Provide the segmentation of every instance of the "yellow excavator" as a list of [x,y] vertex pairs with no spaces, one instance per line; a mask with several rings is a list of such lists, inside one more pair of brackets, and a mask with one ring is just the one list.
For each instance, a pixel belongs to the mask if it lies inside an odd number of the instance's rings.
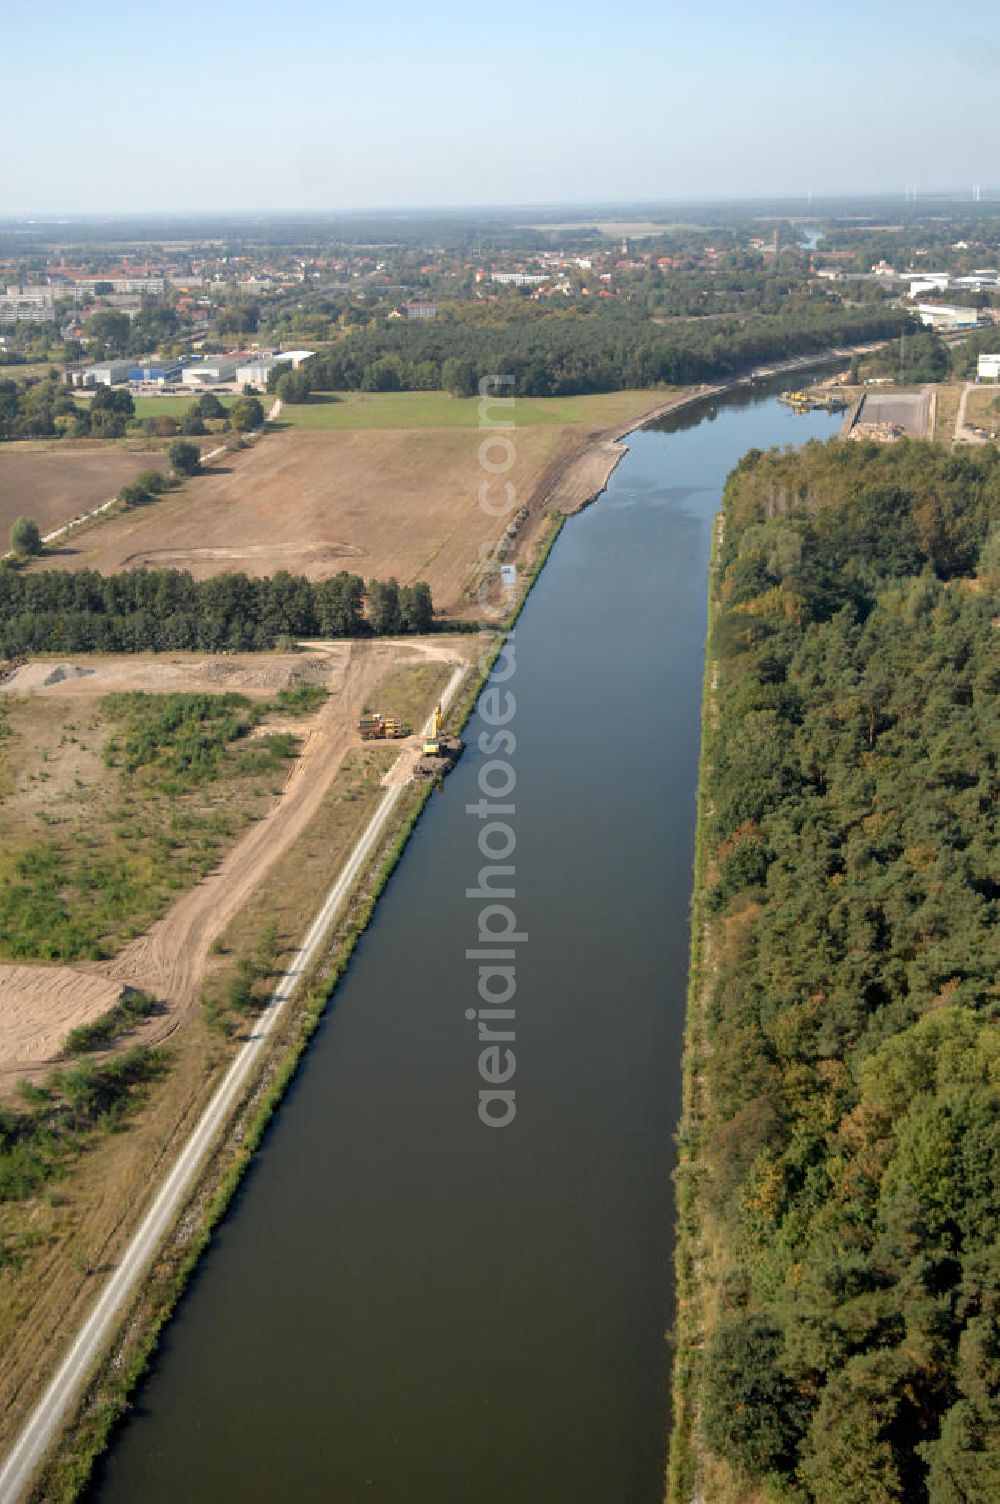
[[438,756],[441,752],[441,742],[443,722],[443,716],[440,702],[435,708],[432,721],[431,733],[424,742],[423,751],[424,756]]

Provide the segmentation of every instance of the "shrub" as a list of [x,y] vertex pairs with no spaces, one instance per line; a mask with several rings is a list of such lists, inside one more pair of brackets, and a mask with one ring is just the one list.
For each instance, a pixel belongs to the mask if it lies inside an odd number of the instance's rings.
[[261,427],[264,421],[264,409],[258,398],[245,396],[233,405],[230,412],[230,417],[233,427],[238,431],[244,432]]
[[22,557],[38,556],[42,551],[43,544],[38,524],[32,519],[20,515],[13,523],[10,533],[10,545],[13,552]]
[[168,449],[168,459],[174,471],[179,475],[192,476],[200,470],[201,464],[201,458],[198,446],[183,439],[178,439],[171,443]]
[[168,478],[161,470],[144,470],[136,477],[135,485],[140,487],[151,495],[159,495],[170,486]]

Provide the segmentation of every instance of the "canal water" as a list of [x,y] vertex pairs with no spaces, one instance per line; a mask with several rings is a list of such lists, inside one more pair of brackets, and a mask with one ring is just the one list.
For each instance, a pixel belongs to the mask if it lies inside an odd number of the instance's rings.
[[602,499],[568,522],[516,627],[516,670],[505,686],[515,694],[514,897],[509,902],[527,939],[516,950],[516,1117],[505,1129],[484,1127],[477,1114],[476,963],[468,961],[483,901],[466,898],[484,861],[477,848],[481,720],[469,723],[470,750],[422,820],[262,1148],[167,1332],[128,1421],[118,1431],[89,1496],[101,1504],[258,1503],[333,1504],[658,1504],[669,1406],[673,1139],[679,1108],[707,570],[712,522],[726,475],[745,450],[833,434],[838,418],[791,415],[774,400],[781,383],[731,393],[637,433]]

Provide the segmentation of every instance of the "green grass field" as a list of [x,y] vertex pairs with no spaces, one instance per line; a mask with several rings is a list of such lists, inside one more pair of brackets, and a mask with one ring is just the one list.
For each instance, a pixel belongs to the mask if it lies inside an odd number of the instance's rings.
[[[202,393],[198,391],[192,391],[188,394],[157,396],[134,396],[135,415],[139,418],[162,416],[180,417],[198,398]],[[240,399],[240,394],[217,394],[222,405],[228,408]],[[274,401],[273,397],[266,395],[261,398],[266,413]]]
[[35,378],[46,377],[53,368],[61,371],[62,367],[60,363],[55,361],[46,361],[23,364],[0,364],[0,380],[11,380],[19,382],[27,378]]
[[[481,424],[478,398],[457,398],[441,391],[423,392],[373,393],[350,392],[316,394],[307,404],[283,405],[277,425],[303,430],[329,430],[449,428],[477,428]],[[672,395],[669,389],[642,391],[627,391],[563,398],[516,398],[511,420],[517,426],[592,424],[598,428],[628,421]],[[503,409],[495,405],[489,414],[494,422],[502,420]],[[137,411],[146,416],[137,401]],[[155,405],[158,399],[148,399]]]

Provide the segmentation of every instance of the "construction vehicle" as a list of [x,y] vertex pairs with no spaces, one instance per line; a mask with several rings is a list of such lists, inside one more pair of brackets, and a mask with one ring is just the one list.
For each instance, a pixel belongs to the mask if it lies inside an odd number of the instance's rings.
[[395,717],[387,717],[378,712],[371,715],[362,717],[358,723],[358,730],[363,741],[404,738],[410,734],[410,728]]
[[808,412],[814,410],[843,411],[848,405],[842,397],[825,390],[818,391],[797,390],[781,393],[778,400],[798,413]]
[[424,756],[441,756],[441,745],[443,722],[442,704],[438,703],[433,714],[430,735],[424,740],[423,751]]

